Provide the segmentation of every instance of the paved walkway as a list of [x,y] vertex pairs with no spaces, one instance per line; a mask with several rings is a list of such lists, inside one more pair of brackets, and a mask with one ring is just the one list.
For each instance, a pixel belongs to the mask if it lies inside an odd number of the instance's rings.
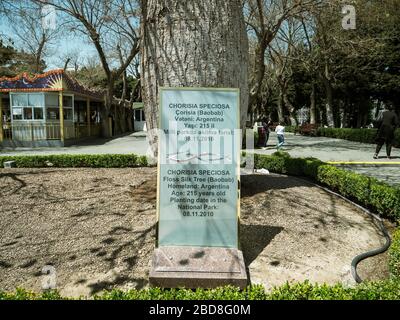
[[[322,137],[312,137],[296,135],[287,133],[285,144],[282,150],[287,152],[293,157],[314,157],[327,162],[347,162],[343,165],[347,169],[351,170],[375,177],[391,184],[396,184],[400,185],[400,150],[395,148],[392,152],[393,159],[388,160],[385,156],[385,149],[383,146],[379,159],[374,160],[373,156],[375,149],[375,145]],[[137,132],[111,139],[99,139],[87,141],[78,145],[68,147],[52,148],[7,148],[0,150],[0,155],[36,155],[59,154],[108,154],[112,153],[123,154],[134,153],[140,155],[146,155],[148,148],[145,132]],[[269,154],[269,155],[277,151],[275,146],[277,139],[275,133],[271,133],[268,145],[266,149],[254,149],[246,151],[262,154]]]
[[[343,162],[340,166],[348,170],[351,170],[362,174],[371,176],[393,185],[400,185],[400,151],[397,147],[392,149],[392,159],[386,159],[385,147],[383,147],[379,155],[379,159],[373,159],[373,155],[375,151],[375,145],[323,137],[314,137],[295,135],[288,133],[286,135],[285,144],[282,150],[287,152],[293,157],[314,157],[323,161],[337,163]],[[249,150],[247,151],[263,154],[271,154],[276,152],[276,145],[277,139],[275,133],[271,133],[269,139],[267,148],[263,149]]]
[[[393,148],[392,155],[395,159],[387,160],[384,146],[382,149],[377,160],[373,159],[373,155],[375,151],[375,145],[349,141],[338,139],[322,137],[314,137],[295,135],[287,133],[285,137],[285,143],[282,150],[287,152],[293,157],[314,157],[326,161],[365,162],[380,162],[400,163],[400,149]],[[263,154],[271,154],[276,152],[276,145],[277,139],[275,133],[271,133],[266,150],[255,150],[255,152]]]
[[7,155],[38,155],[61,154],[129,154],[133,153],[141,155],[145,155],[147,150],[148,144],[146,140],[146,135],[142,132],[136,132],[110,139],[93,139],[84,141],[78,144],[67,147],[50,147],[28,148],[4,148],[0,150],[0,156]]

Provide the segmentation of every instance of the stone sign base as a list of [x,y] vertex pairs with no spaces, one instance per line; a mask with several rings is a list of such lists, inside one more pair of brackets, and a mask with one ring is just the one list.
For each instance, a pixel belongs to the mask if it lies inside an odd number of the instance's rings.
[[242,251],[230,248],[204,247],[161,247],[155,249],[152,260],[152,264],[149,277],[150,285],[154,287],[173,288],[183,287],[188,288],[213,288],[225,285],[232,285],[236,287],[245,288],[247,284],[247,276]]

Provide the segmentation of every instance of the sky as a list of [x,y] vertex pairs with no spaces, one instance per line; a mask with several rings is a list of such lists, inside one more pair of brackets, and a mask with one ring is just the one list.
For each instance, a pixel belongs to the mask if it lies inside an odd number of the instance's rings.
[[[50,56],[45,59],[46,61],[47,68],[45,71],[58,68],[64,68],[59,58],[63,53],[70,52],[79,52],[81,58],[90,57],[97,57],[95,48],[91,44],[87,42],[83,35],[75,36],[61,33],[61,38],[55,41],[52,47],[52,51],[53,55]],[[7,38],[11,38],[15,43],[15,47],[20,48],[24,46],[15,35],[6,18],[0,17],[0,34],[5,35]]]

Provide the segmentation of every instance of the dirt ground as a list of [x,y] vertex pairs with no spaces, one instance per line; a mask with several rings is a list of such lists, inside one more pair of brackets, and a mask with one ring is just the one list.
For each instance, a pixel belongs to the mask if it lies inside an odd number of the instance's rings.
[[[122,169],[48,169],[0,169],[0,290],[13,291],[17,286],[40,292],[44,279],[42,268],[47,265],[54,266],[56,273],[57,288],[66,296],[92,295],[106,289],[117,288],[126,289],[147,287],[151,255],[154,250],[156,214],[156,168]],[[342,282],[351,285],[350,264],[353,257],[360,253],[380,246],[384,240],[373,223],[366,215],[344,201],[300,179],[275,175],[253,175],[242,177],[241,224],[240,232],[241,244],[251,283],[261,283],[267,288],[290,281],[302,281],[308,278],[311,282],[328,283]],[[361,263],[359,269],[360,277],[367,279],[380,279],[388,276],[387,255],[383,254]]]

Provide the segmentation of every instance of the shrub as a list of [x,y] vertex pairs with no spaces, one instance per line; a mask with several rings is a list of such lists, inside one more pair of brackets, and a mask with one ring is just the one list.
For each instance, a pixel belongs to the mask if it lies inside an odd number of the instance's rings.
[[92,155],[78,155],[62,154],[60,155],[45,155],[23,156],[0,156],[0,166],[3,167],[5,161],[15,161],[17,167],[21,168],[25,167],[27,168],[50,167],[93,167],[98,168],[100,167],[111,168],[134,167],[147,166],[148,164],[146,156],[139,156],[132,154],[114,154]]
[[[323,285],[313,285],[308,282],[293,284],[288,284],[274,289],[267,294],[261,286],[252,286],[243,291],[229,286],[210,290],[202,289],[193,290],[183,289],[175,289],[169,290],[154,288],[143,290],[133,290],[125,292],[118,290],[109,291],[94,297],[96,299],[130,299],[135,300],[182,299],[218,299],[233,300],[252,299],[256,300],[271,299],[345,299],[400,299],[400,230],[396,230],[389,252],[390,261],[389,265],[393,279],[385,281],[364,283],[354,288],[345,288],[339,284],[333,286]],[[314,158],[291,158],[287,152],[276,152],[271,156],[254,154],[255,168],[266,168],[272,172],[309,177],[315,181],[323,184],[345,196],[358,202],[387,218],[394,220],[400,220],[400,189],[366,176],[334,167]],[[4,161],[12,160],[16,161],[18,167],[46,167],[50,161],[55,167],[135,167],[148,165],[146,157],[139,157],[135,155],[52,155],[50,156],[26,156],[0,157],[0,163],[3,167]],[[18,288],[15,293],[0,292],[0,300],[9,299],[63,299],[56,291],[47,292],[43,294],[36,294]]]
[[391,275],[399,279],[400,279],[400,229],[397,229],[393,235],[392,243],[390,248],[389,249],[389,267]]
[[287,125],[289,126],[285,126],[285,132],[294,133],[295,131],[298,127],[299,126],[297,126]]
[[357,202],[365,207],[369,208],[387,218],[394,220],[400,219],[400,189],[389,185],[374,178],[347,171],[325,163],[317,159],[309,158],[291,158],[288,153],[282,152],[276,152],[271,156],[255,154],[254,159],[255,168],[265,168],[272,172],[307,177],[328,187],[346,197]]
[[[341,128],[324,128],[322,127],[317,130],[317,136],[321,136],[341,139],[358,142],[374,144],[377,133],[377,129],[363,129]],[[394,146],[400,146],[400,129],[396,129],[395,133]]]
[[[264,288],[260,285],[253,285],[248,287],[244,290],[230,286],[221,287],[213,289],[198,289],[194,290],[186,289],[166,289],[154,288],[124,291],[115,289],[111,291],[106,291],[93,297],[96,300],[386,300],[396,300],[400,299],[400,281],[397,277],[389,280],[374,282],[365,282],[353,288],[347,288],[340,284],[333,285],[321,284],[312,284],[308,281],[301,283],[285,284],[279,287],[273,288],[270,292],[266,292]],[[67,298],[60,296],[57,291],[53,291],[41,294],[29,292],[18,288],[15,293],[8,293],[0,292],[0,300],[58,300]]]

